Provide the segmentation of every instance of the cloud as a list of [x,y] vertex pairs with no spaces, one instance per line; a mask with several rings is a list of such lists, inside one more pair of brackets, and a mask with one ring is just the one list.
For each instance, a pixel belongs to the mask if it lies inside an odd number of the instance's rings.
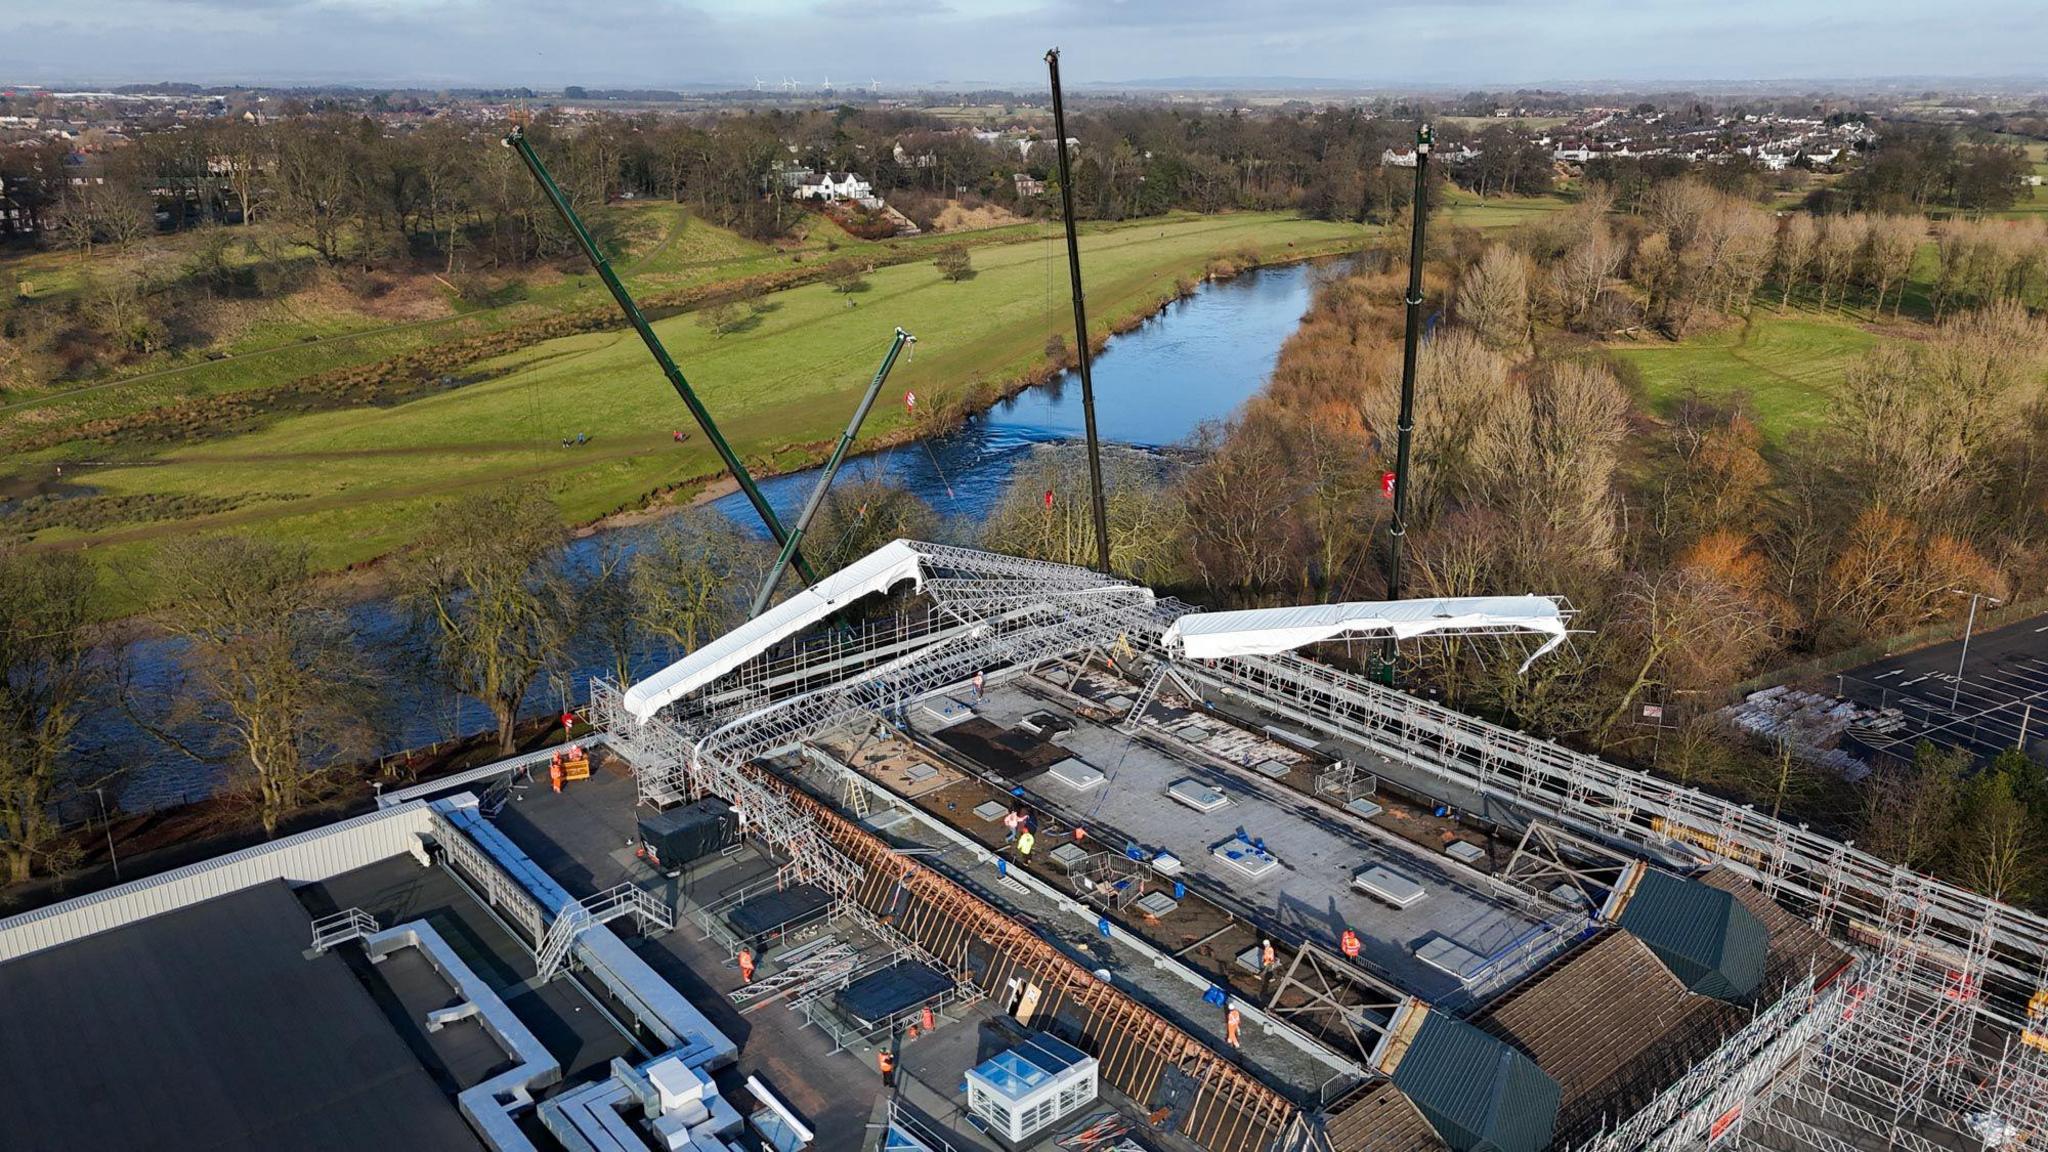
[[1540,6],[1493,0],[1018,0],[610,0],[603,4],[520,0],[44,0],[0,36],[0,80],[47,82],[195,81],[469,85],[749,86],[753,75],[871,75],[885,84],[986,83],[1032,90],[1043,83],[1041,52],[1057,43],[1069,83],[1118,82],[1157,77],[1286,76],[1336,78],[1377,88],[1429,83],[1471,87],[1602,81],[1684,83],[1709,79],[2040,74],[2038,45],[2048,41],[2048,7],[2039,0],[1976,0],[1966,21],[1913,0],[1860,0],[1852,14],[1830,0],[1549,0]]

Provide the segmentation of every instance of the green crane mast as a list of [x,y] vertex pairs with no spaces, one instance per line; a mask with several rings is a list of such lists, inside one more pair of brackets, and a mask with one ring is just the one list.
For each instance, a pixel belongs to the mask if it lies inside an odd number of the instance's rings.
[[906,344],[914,343],[916,338],[898,326],[889,350],[826,463],[820,476],[798,517],[794,529],[760,587],[750,609],[749,617],[759,616],[764,611],[805,535],[858,432],[890,374],[899,354]]
[[711,415],[679,369],[618,277],[526,138],[522,127],[515,126],[502,143],[516,151],[576,240],[607,288],[707,437],[774,538],[781,545],[806,583],[815,583],[818,578],[758,488],[751,475],[721,433]]

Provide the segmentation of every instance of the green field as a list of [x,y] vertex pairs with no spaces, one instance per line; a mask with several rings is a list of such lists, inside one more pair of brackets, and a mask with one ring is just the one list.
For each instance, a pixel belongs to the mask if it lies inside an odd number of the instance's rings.
[[[173,450],[132,464],[68,471],[107,497],[185,501],[205,514],[175,519],[44,529],[33,546],[89,545],[103,566],[125,572],[166,534],[260,526],[268,537],[306,542],[321,567],[333,568],[383,555],[407,542],[423,508],[452,492],[524,479],[545,481],[569,520],[581,522],[636,505],[665,487],[693,488],[718,471],[716,460],[636,338],[626,330],[539,342],[493,363],[495,378],[393,407],[284,415],[262,430]],[[876,269],[866,290],[847,298],[820,284],[771,294],[750,327],[718,337],[687,314],[660,321],[656,328],[736,445],[759,468],[788,468],[824,454],[899,323],[920,337],[914,359],[899,364],[889,392],[916,389],[927,412],[978,387],[999,385],[1040,364],[1047,336],[1068,324],[1061,246],[1035,236],[975,250],[973,279],[948,284],[927,260]],[[1151,308],[1215,256],[1255,247],[1269,260],[1352,248],[1367,230],[1275,214],[1239,214],[1149,221],[1085,235],[1083,249],[1092,319],[1100,331]],[[879,406],[867,428],[870,438],[901,430],[907,416],[898,400]],[[140,608],[142,595],[129,587],[109,610]],[[563,448],[560,441],[581,431],[592,438],[586,447]],[[680,447],[670,437],[679,427],[692,434]]]
[[1775,440],[1789,433],[1817,428],[1826,422],[1834,396],[1848,368],[1878,342],[1879,337],[1851,320],[1796,308],[1782,314],[1760,304],[1748,322],[1676,342],[1610,344],[1612,354],[1637,369],[1650,407],[1662,415],[1693,388],[1708,396],[1725,397],[1745,392],[1767,437]]

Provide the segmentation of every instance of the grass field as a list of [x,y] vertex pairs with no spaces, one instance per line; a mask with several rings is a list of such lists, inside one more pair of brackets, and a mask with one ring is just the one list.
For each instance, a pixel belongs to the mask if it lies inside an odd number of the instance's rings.
[[1854,320],[1797,308],[1782,313],[1760,304],[1748,322],[1676,342],[1610,344],[1613,354],[1638,370],[1650,409],[1663,415],[1691,389],[1716,398],[1746,393],[1767,438],[1775,440],[1793,432],[1816,428],[1824,424],[1846,369],[1876,344],[1880,338]]
[[[495,362],[497,378],[398,406],[285,416],[267,428],[120,466],[68,471],[108,497],[179,499],[222,509],[191,518],[44,530],[34,546],[89,545],[104,567],[123,571],[168,533],[261,526],[265,536],[306,542],[320,567],[333,568],[382,555],[407,542],[423,508],[452,492],[528,478],[547,482],[567,518],[582,522],[638,503],[668,486],[692,487],[718,471],[716,459],[632,333],[611,331],[538,343]],[[688,314],[661,321],[656,328],[733,441],[757,468],[790,467],[823,454],[899,323],[920,337],[915,355],[891,377],[892,397],[914,388],[930,408],[979,385],[1004,383],[1041,362],[1047,335],[1066,326],[1065,276],[1059,245],[1035,237],[975,250],[973,279],[948,284],[927,261],[876,269],[853,301],[820,284],[770,294],[752,327],[717,337]],[[1100,330],[1151,308],[1215,255],[1257,247],[1269,260],[1354,247],[1366,233],[1361,228],[1269,213],[1152,220],[1083,237],[1091,319]],[[879,405],[866,430],[874,437],[899,430],[908,418],[898,401]],[[110,612],[141,607],[139,592],[117,591]],[[560,441],[583,431],[592,442],[566,449]],[[683,446],[670,439],[678,427],[692,433]],[[748,253],[714,253],[718,266]],[[671,259],[665,248],[647,262]]]

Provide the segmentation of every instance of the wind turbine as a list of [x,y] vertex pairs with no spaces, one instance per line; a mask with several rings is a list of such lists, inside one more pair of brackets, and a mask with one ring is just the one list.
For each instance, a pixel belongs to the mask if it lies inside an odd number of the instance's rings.
[[878,93],[878,81],[871,77],[869,89],[871,95]]
[[757,75],[753,79],[754,90],[758,92],[762,90],[763,82]]

